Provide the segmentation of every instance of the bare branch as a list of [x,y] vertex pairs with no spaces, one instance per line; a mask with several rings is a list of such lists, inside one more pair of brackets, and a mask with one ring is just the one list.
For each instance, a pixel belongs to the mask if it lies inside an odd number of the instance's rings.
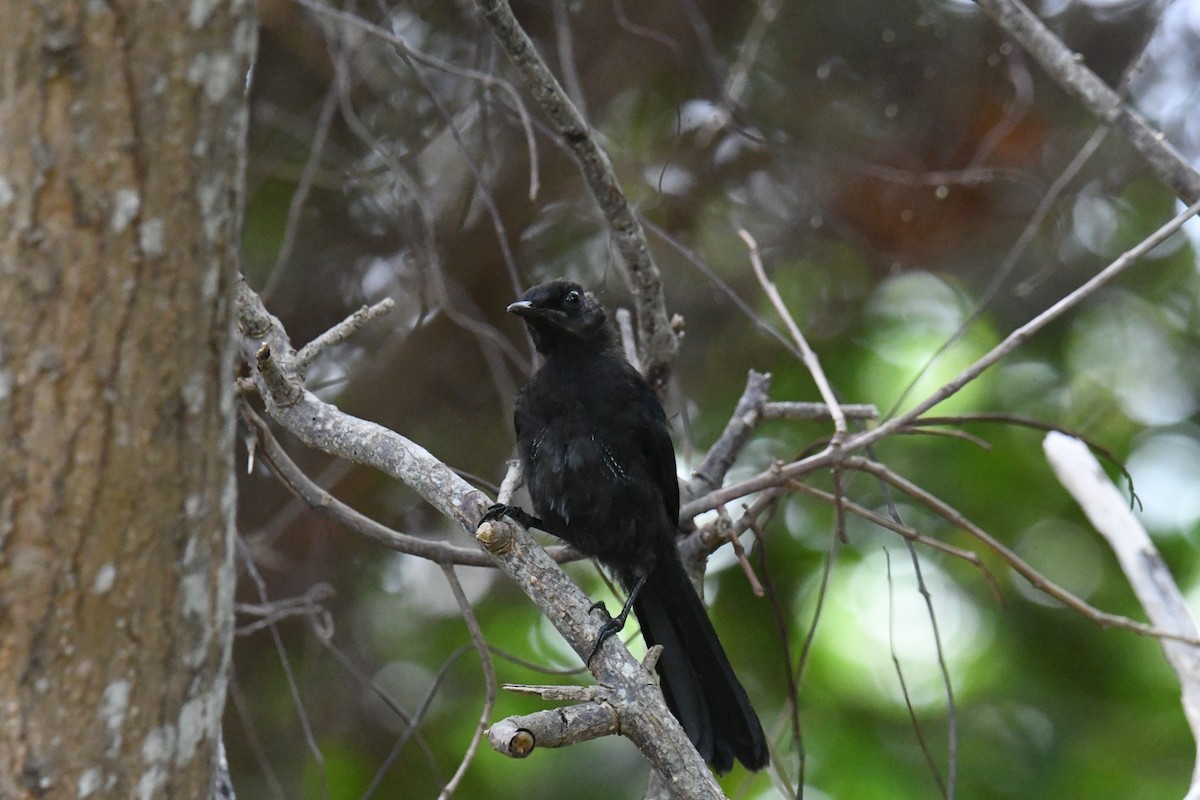
[[[270,415],[307,444],[335,455],[375,467],[413,487],[440,512],[464,527],[474,524],[488,505],[488,498],[415,443],[376,424],[344,414],[333,406],[321,402],[301,387],[294,373],[295,355],[281,326],[243,282],[238,295],[243,357],[258,364],[253,377]],[[613,689],[621,733],[629,738],[682,797],[723,798],[707,767],[668,708],[650,673],[635,661],[619,640],[604,645],[589,666],[602,685]],[[600,619],[590,616],[591,603],[531,537],[506,520],[479,525],[476,539],[526,592],[582,658],[586,659],[600,630]],[[340,510],[348,518],[355,517],[365,532],[383,541],[396,542],[402,536],[344,508]],[[291,479],[325,509],[339,506],[318,488],[307,484],[295,469]],[[450,554],[467,562],[471,557],[442,546],[431,548],[408,536],[403,546]],[[261,436],[264,450],[287,469],[286,456],[270,436]],[[510,494],[517,481],[512,469],[503,489]]]
[[605,698],[585,703],[540,711],[528,715],[508,717],[495,723],[488,731],[489,742],[496,752],[515,758],[526,758],[536,747],[555,748],[620,733],[620,721],[614,707]]
[[746,443],[758,420],[763,406],[766,401],[771,379],[770,373],[761,373],[751,370],[748,375],[746,386],[722,434],[710,448],[687,482],[683,485],[681,494],[686,499],[717,488],[723,483],[725,476]]
[[[1085,443],[1061,433],[1052,432],[1043,439],[1044,452],[1058,479],[1079,504],[1095,528],[1108,542],[1152,624],[1162,630],[1168,630],[1193,640],[1199,637],[1196,624],[1180,591],[1161,555],[1121,494],[1108,478]],[[1198,748],[1188,799],[1200,798],[1200,650],[1177,641],[1161,641],[1163,650],[1181,685],[1183,711]]]
[[[329,517],[349,530],[372,540],[389,549],[427,559],[442,564],[483,567],[495,567],[494,561],[478,548],[456,545],[451,542],[410,535],[392,529],[361,513],[339,500],[309,478],[290,457],[261,418],[244,404],[241,410],[243,422],[255,433],[255,441],[266,463],[283,483],[296,497],[315,511]],[[564,544],[546,548],[552,559],[561,562],[578,560],[582,555]],[[506,496],[502,487],[501,497]]]
[[[794,419],[799,420],[832,420],[833,414],[828,404],[815,402],[772,401],[763,403],[760,412],[760,420]],[[879,412],[873,404],[841,404],[839,407],[845,419],[869,420],[878,418]]]
[[390,298],[386,298],[372,305],[362,307],[337,325],[322,334],[301,348],[295,356],[295,369],[302,374],[314,360],[327,350],[345,340],[381,316],[391,311],[396,303]]
[[514,16],[507,0],[475,0],[481,15],[513,64],[518,68],[528,88],[578,162],[588,187],[606,219],[625,266],[625,276],[633,293],[638,319],[638,326],[646,377],[656,389],[664,385],[669,363],[678,351],[678,338],[669,320],[659,270],[650,253],[643,229],[620,185],[608,155],[597,145],[590,127],[544,62],[533,43]]
[[375,423],[348,415],[304,389],[294,378],[294,354],[279,321],[269,313],[243,280],[240,284],[238,309],[244,359],[258,366],[253,376],[271,416],[308,445],[351,461],[370,465],[410,486],[443,514],[456,522],[466,531],[472,531],[491,501],[484,493],[472,487],[424,448],[408,439]]
[[1064,90],[1081,103],[1095,116],[1123,135],[1157,175],[1188,204],[1200,201],[1200,175],[1165,138],[1161,132],[1156,130],[1139,114],[1122,101],[1121,97],[1084,64],[1080,55],[1071,51],[1020,0],[977,0],[979,6],[1002,28],[1025,49]]

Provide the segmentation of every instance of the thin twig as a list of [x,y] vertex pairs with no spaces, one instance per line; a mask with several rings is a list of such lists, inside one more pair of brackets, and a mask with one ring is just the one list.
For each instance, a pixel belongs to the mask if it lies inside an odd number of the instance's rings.
[[[320,780],[322,795],[327,800],[331,797],[328,773],[323,756],[301,697],[299,688],[280,634],[276,625],[272,623],[269,628],[273,644],[280,661],[288,691],[297,715],[306,744],[314,759]],[[265,581],[257,568],[244,541],[239,536],[237,544],[239,554],[261,602],[266,603],[270,602]]]
[[[766,539],[760,538],[755,543],[755,551],[767,598],[770,603],[772,618],[779,641],[783,672],[787,685],[787,719],[797,750],[803,754],[803,740],[799,716],[800,702],[800,689],[796,675],[791,668],[790,655],[790,633],[792,618],[791,609],[785,610],[779,589],[775,584],[770,570]],[[783,783],[787,790],[784,796],[796,800],[804,790],[802,786],[796,789],[787,784],[777,759],[773,759],[772,770],[779,783]]]
[[972,551],[960,548],[921,534],[910,527],[881,515],[843,497],[837,499],[833,494],[801,482],[791,481],[788,485],[790,489],[816,498],[828,503],[840,505],[843,509],[866,521],[896,534],[911,542],[923,545],[963,561],[979,570],[993,591],[993,595],[998,602],[1002,601],[1002,593],[997,578],[977,554]]
[[457,770],[439,793],[438,800],[448,800],[457,788],[470,764],[473,760],[479,744],[486,730],[495,704],[496,694],[496,678],[488,646],[464,591],[452,565],[443,564],[442,568],[447,581],[458,605],[472,642],[480,658],[485,680],[485,700],[474,732]]
[[[955,800],[957,786],[958,722],[956,701],[939,625],[931,595],[925,582],[918,555],[912,540],[906,540],[905,545],[909,553],[917,580],[919,592],[924,600],[935,645],[936,656],[945,690],[947,705],[946,713],[947,725],[947,776],[943,785],[940,773],[936,768],[936,762],[930,753],[930,763],[936,774],[946,800]],[[889,497],[889,509],[895,512],[895,520],[900,523],[899,515]]]
[[[947,788],[924,733],[924,729],[916,712],[898,654],[895,648],[894,635],[894,617],[895,611],[893,578],[890,552],[884,547],[888,593],[888,644],[891,658],[911,724],[924,758],[932,773],[942,798],[948,798]],[[915,552],[910,543],[909,552]],[[928,600],[927,592],[923,593]]]
[[722,105],[730,111],[739,105],[749,82],[749,76],[754,64],[757,60],[761,45],[770,27],[777,19],[780,7],[780,0],[759,0],[755,15],[739,46],[737,59],[730,69],[722,90]]
[[334,76],[323,101],[313,133],[306,161],[290,199],[282,240],[273,266],[262,289],[262,294],[268,298],[272,295],[280,282],[293,252],[300,227],[300,218],[322,160],[324,149],[341,93],[347,79],[348,67],[341,47],[335,47],[331,57],[334,69]]
[[400,36],[354,14],[324,5],[316,0],[294,0],[300,5],[312,11],[377,37],[394,45],[403,53],[420,63],[446,73],[478,82],[485,87],[499,89],[511,100],[513,109],[517,114],[524,132],[530,161],[530,184],[529,195],[531,200],[536,198],[539,190],[538,165],[538,154],[534,132],[528,112],[520,95],[511,83],[488,73],[465,68],[414,49]]
[[295,358],[295,367],[298,372],[303,373],[321,354],[345,340],[381,316],[390,312],[396,304],[391,298],[385,298],[369,307],[365,305],[338,324],[321,334],[299,350]]
[[236,664],[231,664],[229,678],[229,696],[242,724],[246,745],[254,758],[255,765],[264,777],[271,800],[286,800],[286,794],[278,777],[267,755],[264,745],[251,716],[249,707],[237,676]]
[[1035,588],[1101,627],[1114,627],[1152,638],[1172,640],[1200,646],[1200,638],[1157,628],[1122,616],[1099,610],[1069,591],[1050,580],[1002,543],[966,518],[961,512],[883,465],[860,457],[851,457],[845,460],[845,467],[863,471],[881,478],[987,546]]
[[[419,747],[434,780],[442,781],[441,769],[436,756],[427,739],[417,727],[421,715],[415,717],[406,711],[377,680],[365,674],[351,659],[347,654],[334,644],[333,638],[327,628],[313,624],[311,627],[318,641],[352,677],[359,685],[368,690],[394,713],[406,729],[406,736],[411,735]],[[452,654],[448,663],[453,663],[458,658],[457,654]],[[460,648],[456,653],[465,652],[465,648]]]
[[683,484],[681,495],[686,499],[720,487],[726,475],[747,442],[760,416],[760,412],[766,401],[771,379],[770,374],[749,370],[746,386],[734,409],[724,430],[695,469],[690,479]]
[[[826,403],[791,401],[768,401],[761,406],[761,420],[791,419],[800,420],[833,420],[834,411]],[[846,420],[870,420],[878,418],[879,412],[873,404],[838,404],[838,408]]]
[[784,324],[801,354],[803,363],[813,377],[822,398],[829,409],[835,429],[833,443],[835,447],[846,435],[847,429],[845,416],[814,351],[809,346],[774,284],[766,276],[756,240],[746,229],[739,229],[738,234],[747,247],[753,270],[758,280]]
[[472,649],[470,644],[464,644],[450,654],[435,676],[411,725],[401,735],[387,756],[377,769],[372,781],[359,800],[370,800],[386,775],[394,765],[408,741],[418,733],[418,727],[425,718],[432,706],[433,701],[444,684],[450,672],[451,667],[466,653]]

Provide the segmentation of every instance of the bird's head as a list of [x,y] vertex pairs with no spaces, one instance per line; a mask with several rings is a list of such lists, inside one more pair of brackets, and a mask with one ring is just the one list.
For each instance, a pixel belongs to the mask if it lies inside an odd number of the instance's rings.
[[508,306],[507,310],[523,319],[539,352],[545,355],[563,346],[592,345],[599,347],[611,347],[615,339],[604,310],[592,293],[584,291],[577,283],[561,278],[530,288],[520,300]]

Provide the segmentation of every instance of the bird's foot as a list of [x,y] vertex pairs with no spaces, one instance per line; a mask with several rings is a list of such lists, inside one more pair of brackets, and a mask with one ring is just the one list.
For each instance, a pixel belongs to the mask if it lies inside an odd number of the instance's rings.
[[[597,638],[586,662],[589,667],[593,659],[606,639],[619,632],[623,629],[631,610],[634,600],[645,582],[644,576],[639,579],[630,592],[619,615],[603,624],[598,633]],[[609,614],[602,601],[593,604],[589,609],[589,613],[598,608],[604,609],[606,617]]]
[[[616,618],[611,618],[603,624],[598,632],[596,640],[590,652],[586,662],[589,667],[591,663],[606,640],[623,629],[626,619],[626,615],[622,614]],[[598,607],[605,609],[603,602],[592,605],[590,611]],[[606,617],[608,611],[605,610]]]
[[490,506],[481,519],[479,523],[494,521],[506,516],[524,528],[540,527],[540,521],[518,506],[497,503]]

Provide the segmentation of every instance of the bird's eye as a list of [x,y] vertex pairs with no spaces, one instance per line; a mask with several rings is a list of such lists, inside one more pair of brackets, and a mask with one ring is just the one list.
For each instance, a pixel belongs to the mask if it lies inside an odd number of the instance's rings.
[[582,299],[581,293],[577,290],[571,290],[566,293],[563,300],[564,304],[567,308],[577,308],[580,306]]

